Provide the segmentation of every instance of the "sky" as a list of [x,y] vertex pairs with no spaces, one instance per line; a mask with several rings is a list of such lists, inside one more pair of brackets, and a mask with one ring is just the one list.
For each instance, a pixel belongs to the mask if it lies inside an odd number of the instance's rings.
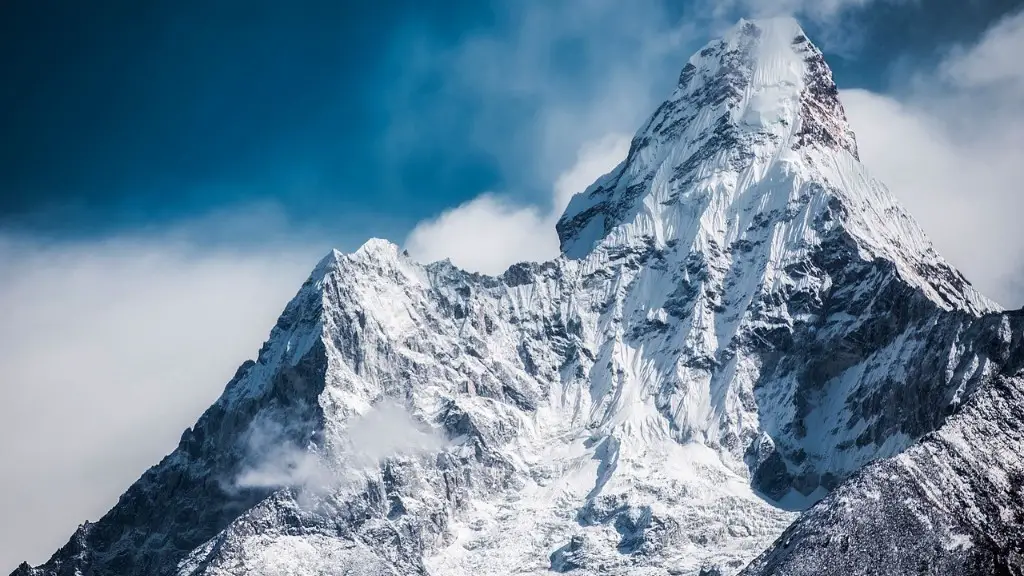
[[1024,305],[1024,232],[1015,216],[1024,213],[1024,63],[1024,0],[724,0],[605,0],[274,2],[268,0],[93,2],[11,0],[0,4],[0,349],[0,458],[6,472],[0,482],[0,573],[25,559],[37,564],[64,543],[79,522],[98,518],[130,483],[175,446],[178,437],[219,394],[239,363],[254,355],[282,308],[315,264],[332,246],[350,252],[371,236],[391,238],[424,262],[447,257],[467,268],[496,274],[518,260],[551,258],[558,253],[553,224],[570,197],[624,158],[631,134],[668,94],[689,54],[741,17],[795,13],[831,63],[865,164],[894,191],[948,259],[985,293],[1009,308]]

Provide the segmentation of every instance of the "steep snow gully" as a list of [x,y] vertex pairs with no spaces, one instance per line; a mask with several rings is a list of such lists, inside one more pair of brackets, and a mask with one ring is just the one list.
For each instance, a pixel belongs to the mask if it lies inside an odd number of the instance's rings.
[[662,575],[789,574],[1022,574],[1024,519],[1024,315],[1000,310],[940,257],[915,222],[862,165],[828,66],[795,21],[743,21],[688,60],[673,92],[635,135],[626,160],[573,199],[557,225],[563,255],[551,262],[516,264],[498,278],[463,272],[447,262],[419,265],[386,240],[371,240],[351,255],[333,252],[320,263],[283,313],[256,360],[243,364],[218,401],[183,436],[177,449],[141,477],[99,522],[84,524],[45,565],[18,567],[15,575],[464,575],[549,573]]

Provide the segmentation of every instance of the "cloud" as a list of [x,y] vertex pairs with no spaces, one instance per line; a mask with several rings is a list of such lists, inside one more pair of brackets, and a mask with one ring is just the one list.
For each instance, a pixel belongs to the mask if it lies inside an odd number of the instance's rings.
[[440,431],[414,418],[402,405],[390,400],[384,400],[374,405],[370,410],[353,419],[345,430],[342,442],[344,447],[341,451],[342,456],[338,461],[358,467],[377,467],[386,459],[394,457],[408,457],[440,450],[448,443]]
[[448,442],[439,430],[417,420],[401,405],[391,400],[385,399],[371,407],[367,412],[353,416],[339,437],[333,441],[331,454],[321,454],[312,446],[301,446],[280,439],[288,437],[284,423],[264,419],[256,421],[249,429],[246,441],[246,451],[252,464],[243,470],[232,483],[233,488],[298,488],[305,497],[328,494],[341,489],[363,486],[363,475],[375,473],[386,460],[392,458],[409,458],[431,453],[442,449]]
[[488,2],[495,24],[469,31],[453,46],[427,28],[411,29],[392,46],[394,65],[388,78],[393,80],[384,104],[391,126],[380,143],[382,154],[397,162],[438,148],[461,150],[475,162],[491,161],[499,174],[502,188],[527,197],[545,188],[572,163],[572,156],[582,145],[614,133],[632,133],[671,90],[688,57],[708,39],[717,36],[740,17],[793,14],[814,22],[816,40],[839,38],[840,43],[849,43],[849,23],[841,20],[848,14],[862,15],[871,4],[909,1],[905,0],[698,0],[691,2],[644,0],[625,2],[617,0],[525,0],[514,2]]
[[387,112],[393,120],[384,141],[385,153],[400,159],[420,148],[432,150],[439,146],[471,152],[475,160],[491,161],[501,180],[490,188],[505,191],[537,204],[546,202],[552,182],[573,163],[576,152],[587,142],[597,141],[609,134],[633,133],[657,103],[670,91],[686,58],[707,33],[664,0],[621,2],[617,0],[525,0],[521,2],[496,2],[491,6],[497,26],[469,31],[456,46],[440,46],[427,29],[412,33],[394,48],[402,61]]
[[1024,305],[1024,232],[1018,215],[1024,214],[1024,161],[1024,69],[1019,64],[1020,54],[1024,54],[1024,10],[1008,16],[990,28],[976,44],[951,49],[933,71],[912,77],[888,96],[860,90],[844,91],[841,96],[858,139],[862,158],[875,175],[889,186],[931,237],[939,251],[959,268],[982,292],[1008,307]]
[[558,254],[558,243],[553,224],[538,208],[530,206],[521,207],[498,195],[486,193],[435,218],[419,223],[410,233],[404,244],[412,256],[420,261],[429,262],[448,258],[464,269],[490,274],[500,274],[511,264],[521,261],[544,261]]
[[[240,363],[255,354],[281,311],[328,245],[292,235],[292,242],[242,247],[210,243],[221,225],[240,233],[243,223],[222,216],[204,222],[81,242],[56,241],[0,232],[0,309],[4,310],[0,331],[0,457],[5,472],[0,479],[0,570],[11,569],[24,559],[39,563],[63,544],[81,521],[100,517],[144,470],[174,448],[181,433],[217,397]],[[259,233],[274,233],[265,219],[249,220]]]
[[880,0],[727,0],[715,2],[715,8],[719,13],[739,11],[752,17],[766,17],[784,15],[798,16],[812,19],[819,22],[829,22],[845,12],[852,9],[862,8]]
[[435,218],[420,223],[411,232],[405,242],[406,249],[417,259],[428,262],[448,258],[463,269],[497,275],[515,263],[525,261],[546,261],[558,255],[560,246],[554,225],[573,195],[582,191],[599,177],[612,169],[626,157],[631,137],[612,133],[583,144],[577,153],[575,163],[557,177],[553,183],[550,208],[546,210],[533,206],[517,206],[509,198],[491,193],[486,193]]
[[959,87],[967,89],[976,88],[1001,88],[994,93],[995,96],[1009,96],[1014,99],[1006,103],[1021,105],[1020,99],[1013,98],[1024,92],[1024,66],[1021,66],[1020,55],[1024,53],[1024,11],[1019,11],[1005,17],[987,31],[982,39],[975,46],[955,48],[941,67],[942,76]]
[[300,446],[289,440],[284,440],[288,436],[285,422],[280,422],[266,418],[254,420],[246,432],[244,451],[248,464],[236,477],[225,483],[225,489],[230,491],[246,488],[279,488],[288,487],[309,488],[318,491],[330,481],[330,475],[326,467],[322,464],[318,455],[310,446]]

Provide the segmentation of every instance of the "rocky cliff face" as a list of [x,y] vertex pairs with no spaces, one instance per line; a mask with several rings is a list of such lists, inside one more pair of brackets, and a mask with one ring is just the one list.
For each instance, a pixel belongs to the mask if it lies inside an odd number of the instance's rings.
[[1000,363],[999,373],[987,381],[944,425],[898,456],[872,464],[845,482],[804,515],[742,573],[746,575],[952,574],[1024,575],[1024,368],[1024,316],[1018,314],[991,316],[973,326],[973,335]]
[[[741,22],[689,60],[674,92],[637,133],[625,161],[573,199],[558,225],[564,255],[549,263],[515,265],[498,278],[464,272],[446,262],[418,265],[386,241],[372,240],[352,255],[328,254],[286,309],[256,361],[246,364],[171,455],[144,475],[104,518],[82,527],[48,563],[16,574],[411,574],[606,573],[610,574],[735,574],[767,548],[749,573],[818,573],[826,566],[918,566],[982,568],[1007,564],[1016,544],[1000,530],[1019,527],[1020,462],[1004,455],[1020,448],[1019,320],[999,310],[938,256],[913,220],[861,165],[830,72],[820,53],[791,19]],[[913,521],[935,527],[934,540],[907,551],[895,565],[881,552],[890,533],[910,534]],[[999,454],[970,442],[991,435]],[[987,552],[968,555],[965,537]],[[822,549],[846,562],[830,563],[817,553]],[[871,501],[888,503],[856,516]],[[951,484],[933,483],[941,469]]]

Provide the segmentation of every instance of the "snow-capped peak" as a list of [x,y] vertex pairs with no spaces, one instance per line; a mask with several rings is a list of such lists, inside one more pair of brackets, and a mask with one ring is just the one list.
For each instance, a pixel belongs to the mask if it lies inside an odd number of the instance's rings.
[[[618,225],[627,224],[641,204],[678,203],[690,195],[689,190],[714,193],[761,181],[779,161],[792,161],[800,150],[811,147],[857,157],[855,138],[847,123],[831,73],[820,51],[809,41],[795,20],[788,17],[753,21],[742,20],[722,38],[711,42],[691,57],[682,70],[674,91],[635,135],[626,161],[572,200],[557,226],[565,255],[581,258]],[[667,241],[664,223],[638,232]]]
[[[773,248],[756,264],[768,272],[762,280],[771,283],[771,273],[804,257],[828,236],[848,233],[861,253],[893,262],[903,277],[922,288],[941,305],[979,311],[998,308],[978,294],[936,254],[925,234],[881,183],[873,179],[859,162],[855,138],[847,122],[836,85],[823,56],[791,17],[739,22],[723,38],[710,42],[687,61],[674,91],[634,136],[627,159],[570,201],[557,226],[563,254],[572,259],[589,259],[597,267],[625,252],[674,249],[682,259],[692,252],[724,269],[733,265],[730,245],[769,241]],[[931,274],[938,268],[949,273]]]
[[[811,138],[822,144],[840,147],[857,156],[856,143],[837,97],[838,91],[820,50],[811,43],[795,19],[788,16],[754,21],[742,20],[720,41],[699,52],[689,62],[696,67],[696,73],[707,79],[722,75],[739,81],[735,88],[744,93],[732,114],[741,124],[753,129],[768,128],[776,124],[800,124],[798,134],[805,137],[798,145]],[[738,70],[749,69],[749,74],[737,76]],[[700,88],[679,86],[684,92]]]
[[377,238],[371,238],[366,241],[356,250],[355,254],[369,258],[397,259],[399,257],[400,249],[397,244],[385,239]]

